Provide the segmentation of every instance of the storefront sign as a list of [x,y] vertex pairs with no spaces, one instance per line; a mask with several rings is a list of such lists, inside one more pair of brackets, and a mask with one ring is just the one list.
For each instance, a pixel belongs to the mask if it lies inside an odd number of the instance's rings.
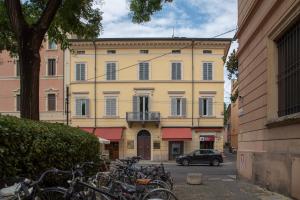
[[215,136],[201,136],[200,139],[200,141],[215,141]]

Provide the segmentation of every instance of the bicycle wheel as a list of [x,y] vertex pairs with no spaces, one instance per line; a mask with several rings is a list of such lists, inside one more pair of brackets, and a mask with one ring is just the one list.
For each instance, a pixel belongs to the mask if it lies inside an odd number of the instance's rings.
[[55,187],[57,188],[45,188],[41,189],[38,193],[34,198],[34,200],[65,200],[65,197],[66,189],[62,188],[59,188]]
[[169,190],[161,188],[157,189],[155,189],[151,191],[146,194],[145,195],[142,200],[155,200],[153,199],[158,200],[178,200],[178,199],[174,193],[173,193]]

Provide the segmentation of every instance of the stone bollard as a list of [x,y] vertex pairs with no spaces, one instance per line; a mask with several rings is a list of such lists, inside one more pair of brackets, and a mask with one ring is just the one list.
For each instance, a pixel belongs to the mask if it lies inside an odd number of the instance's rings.
[[200,173],[189,173],[188,172],[187,177],[186,181],[187,179],[187,184],[194,185],[198,185],[202,184],[202,174]]

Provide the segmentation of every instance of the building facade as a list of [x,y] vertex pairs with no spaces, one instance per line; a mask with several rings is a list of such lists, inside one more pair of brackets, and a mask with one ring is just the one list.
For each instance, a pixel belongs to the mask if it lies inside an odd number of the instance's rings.
[[227,53],[231,40],[227,39],[173,38],[107,38],[94,41],[80,40],[72,40],[72,51],[66,64],[70,75],[68,79],[70,107],[70,125],[82,128],[112,142],[105,147],[112,159],[138,155],[149,160],[170,160],[183,153],[188,153],[195,149],[204,148],[212,148],[223,152],[223,137],[221,133],[223,126],[223,88],[224,84],[222,56]]
[[239,103],[240,119],[238,153],[238,171],[240,176],[269,189],[295,198],[300,199],[300,97],[300,19],[300,0],[238,0],[238,29],[237,36],[239,44],[238,56],[239,62],[239,94],[241,98]]
[[[40,119],[42,120],[56,122],[64,122],[64,71],[63,66],[64,60],[63,52],[58,45],[47,40],[47,41],[43,43],[43,47],[40,51],[41,60],[40,73],[40,89],[39,93],[40,99]],[[20,74],[18,62],[18,58],[10,56],[9,52],[3,50],[0,54],[0,113],[4,115],[9,115],[20,116]]]
[[229,127],[228,130],[228,140],[233,151],[236,151],[238,148],[238,142],[239,124],[239,106],[238,87],[238,81],[236,80],[232,80],[231,83],[231,102],[229,112],[230,112],[228,120]]

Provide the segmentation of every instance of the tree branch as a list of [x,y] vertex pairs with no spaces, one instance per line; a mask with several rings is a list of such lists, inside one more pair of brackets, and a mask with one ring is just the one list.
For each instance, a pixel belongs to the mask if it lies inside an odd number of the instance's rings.
[[29,26],[28,25],[25,20],[23,14],[21,5],[20,0],[5,0],[5,5],[7,9],[7,11],[12,28],[14,31],[18,39],[19,38],[20,38],[25,27]]
[[56,14],[62,2],[62,0],[48,0],[46,7],[43,12],[37,23],[37,31],[41,33],[44,35],[48,29]]

